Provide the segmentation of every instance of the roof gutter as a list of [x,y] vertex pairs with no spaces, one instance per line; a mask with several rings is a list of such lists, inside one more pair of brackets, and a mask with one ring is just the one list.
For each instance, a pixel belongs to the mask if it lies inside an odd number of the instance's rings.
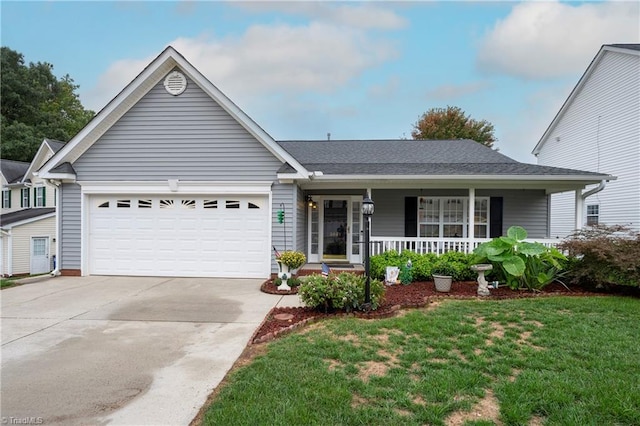
[[602,180],[598,186],[598,187],[592,189],[586,192],[581,194],[582,199],[584,200],[588,197],[599,192],[600,192],[605,189],[607,182],[606,180]]

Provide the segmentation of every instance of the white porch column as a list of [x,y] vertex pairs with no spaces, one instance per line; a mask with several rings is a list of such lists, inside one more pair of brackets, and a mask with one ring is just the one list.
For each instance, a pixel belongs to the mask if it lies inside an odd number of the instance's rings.
[[577,230],[582,229],[583,225],[584,200],[581,189],[575,190],[575,229]]
[[473,250],[473,241],[475,237],[475,188],[469,188],[468,214],[468,237],[470,242],[469,251]]

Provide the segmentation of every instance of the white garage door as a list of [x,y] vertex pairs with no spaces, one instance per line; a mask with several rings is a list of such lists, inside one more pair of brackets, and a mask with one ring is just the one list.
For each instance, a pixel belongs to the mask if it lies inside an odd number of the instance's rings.
[[106,275],[226,277],[264,278],[270,273],[269,213],[267,196],[180,196],[173,194],[164,196],[94,196],[90,197],[89,266],[91,274]]

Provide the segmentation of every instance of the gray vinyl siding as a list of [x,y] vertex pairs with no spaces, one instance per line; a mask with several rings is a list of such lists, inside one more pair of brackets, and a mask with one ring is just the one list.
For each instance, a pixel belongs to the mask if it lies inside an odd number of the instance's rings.
[[[297,216],[294,197],[296,187],[292,184],[274,184],[272,188],[272,245],[280,252],[287,250],[294,250],[294,236],[295,224],[294,220]],[[279,223],[277,217],[277,211],[283,209],[285,212],[285,219],[283,224]],[[278,268],[272,255],[272,272],[277,272]]]
[[[523,226],[528,232],[530,238],[546,238],[548,233],[548,198],[543,190],[476,190],[476,197],[503,197],[504,201],[503,210],[503,235],[510,226],[516,225]],[[381,189],[373,189],[372,198],[375,204],[375,212],[372,218],[371,231],[373,236],[388,237],[404,237],[405,197],[431,196],[438,197],[446,196],[457,197],[468,197],[468,189],[439,190],[435,189],[424,190],[416,189],[399,190]]]
[[60,264],[59,269],[81,269],[81,197],[80,186],[76,184],[63,184],[61,187],[61,201],[62,207],[59,213],[60,219],[60,256],[58,257]]
[[119,180],[124,181],[142,181],[176,179],[185,180],[214,180],[218,181],[275,180],[277,169],[283,164],[218,104],[189,79],[187,89],[180,96],[172,96],[164,89],[162,81],[157,84],[73,164],[79,181]]

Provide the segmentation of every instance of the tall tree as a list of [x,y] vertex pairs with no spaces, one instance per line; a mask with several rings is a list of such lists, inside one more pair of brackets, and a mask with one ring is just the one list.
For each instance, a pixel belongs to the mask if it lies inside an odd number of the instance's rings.
[[424,113],[414,125],[411,134],[414,139],[432,139],[437,140],[470,139],[492,148],[492,146],[497,140],[494,134],[494,126],[486,120],[479,121],[469,117],[461,108],[454,106],[448,106],[445,108],[433,108]]
[[1,113],[0,122],[1,158],[30,162],[44,138],[56,139],[66,142],[85,126],[95,113],[83,107],[76,92],[78,86],[68,74],[58,79],[53,73],[53,65],[43,62],[25,64],[23,55],[7,47],[2,47],[0,53],[0,80],[1,94],[0,107]]

